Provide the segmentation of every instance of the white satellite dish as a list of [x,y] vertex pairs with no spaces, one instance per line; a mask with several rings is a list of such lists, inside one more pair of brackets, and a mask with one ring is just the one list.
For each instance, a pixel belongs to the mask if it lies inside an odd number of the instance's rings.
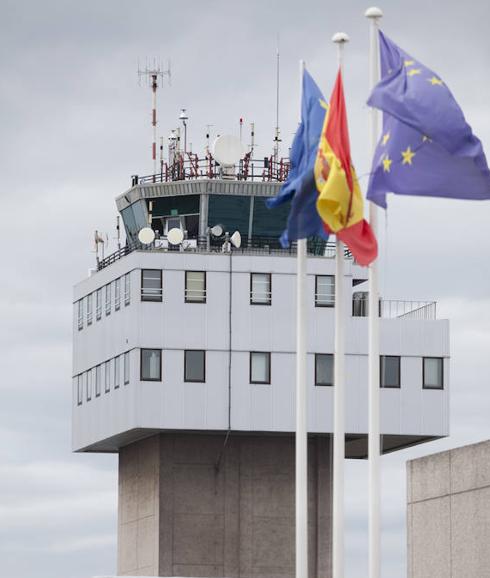
[[152,228],[150,227],[145,227],[140,230],[138,234],[138,238],[141,243],[145,245],[151,244],[155,239],[155,234]]
[[219,224],[217,224],[210,229],[210,233],[215,237],[220,237],[223,235],[224,231],[223,226]]
[[171,229],[170,229],[167,234],[167,238],[168,242],[172,245],[178,245],[183,242],[184,236],[184,235],[181,229],[176,227]]
[[230,241],[233,246],[237,248],[240,248],[241,244],[241,235],[239,231],[235,231],[232,236],[231,235]]
[[245,151],[239,138],[231,135],[222,135],[215,139],[212,147],[213,151],[212,154],[216,161],[223,167],[231,167],[237,164],[245,155]]

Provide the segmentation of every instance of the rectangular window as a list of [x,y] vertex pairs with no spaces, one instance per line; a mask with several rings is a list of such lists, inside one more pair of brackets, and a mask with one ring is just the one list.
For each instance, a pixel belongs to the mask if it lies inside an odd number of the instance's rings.
[[335,277],[332,275],[315,275],[315,306],[320,307],[333,307],[335,304]]
[[125,352],[123,360],[124,366],[123,371],[124,369],[124,385],[129,384],[130,378],[130,363],[129,352]]
[[77,405],[82,405],[83,399],[83,374],[79,374],[77,377]]
[[120,309],[121,289],[121,279],[117,278],[114,283],[115,283],[114,291],[115,295],[115,310],[119,310]]
[[380,386],[384,388],[400,388],[400,356],[380,356]]
[[110,391],[110,362],[106,360],[105,365],[105,371],[104,369],[105,375],[105,393],[111,392]]
[[97,321],[101,319],[102,313],[102,288],[99,288],[96,292],[96,319]]
[[205,350],[186,350],[184,353],[184,381],[189,382],[205,382]]
[[86,373],[86,396],[87,402],[91,400],[92,396],[92,369],[89,369]]
[[130,273],[126,273],[124,277],[124,300],[125,306],[129,305],[130,303],[130,296],[131,298],[130,289]]
[[161,381],[161,349],[140,349],[140,381]]
[[84,321],[83,316],[84,312],[83,303],[83,298],[78,301],[78,330],[79,330],[83,329]]
[[87,321],[87,325],[91,325],[92,323],[92,314],[93,316],[92,309],[92,294],[88,294],[86,298]]
[[334,383],[334,356],[331,354],[315,354],[315,385],[320,386],[332,386]]
[[96,397],[99,397],[101,393],[101,378],[102,380],[101,371],[101,365],[97,365],[95,369],[95,393]]
[[443,374],[443,358],[433,357],[423,357],[423,389],[444,389]]
[[141,301],[147,301],[162,302],[162,270],[146,269],[141,270]]
[[111,314],[111,285],[110,283],[105,286],[105,312],[106,316]]
[[271,305],[271,273],[250,273],[250,304]]
[[255,384],[271,384],[271,379],[270,352],[250,352],[250,383]]
[[115,389],[119,388],[120,384],[120,356],[116,356],[113,361],[114,363],[113,373],[114,379],[114,389]]
[[206,271],[185,271],[185,302],[206,303]]

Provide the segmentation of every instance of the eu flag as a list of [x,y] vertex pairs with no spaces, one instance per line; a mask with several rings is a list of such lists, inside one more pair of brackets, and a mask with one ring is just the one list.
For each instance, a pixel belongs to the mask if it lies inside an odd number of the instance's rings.
[[381,80],[375,87],[367,103],[383,111],[383,131],[374,156],[367,198],[386,209],[386,193],[481,200],[490,198],[490,173],[480,140],[473,133],[456,101],[443,81],[432,71],[406,53],[380,32]]
[[282,186],[277,196],[267,201],[269,209],[291,200],[291,206],[286,230],[281,237],[282,246],[288,246],[289,242],[317,235],[325,236],[322,220],[317,211],[316,204],[318,193],[315,182],[314,167],[321,133],[326,112],[328,107],[320,90],[310,74],[304,69],[302,81],[301,121],[294,138],[290,155],[290,168],[287,179]]

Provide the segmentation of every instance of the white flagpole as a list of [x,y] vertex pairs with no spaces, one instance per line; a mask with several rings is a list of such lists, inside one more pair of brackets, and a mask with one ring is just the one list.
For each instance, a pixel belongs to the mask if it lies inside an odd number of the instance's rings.
[[[334,355],[334,417],[333,450],[333,491],[332,552],[333,578],[344,578],[344,472],[345,450],[345,336],[344,330],[345,326],[344,279],[344,243],[337,238],[336,243],[335,303],[335,332]],[[342,72],[344,45],[350,40],[346,33],[336,33],[331,40],[337,44],[338,60],[339,68]]]
[[[296,546],[296,578],[308,578],[308,531],[307,472],[307,405],[306,354],[307,330],[306,281],[307,239],[298,239],[297,244],[297,312],[296,319],[297,323],[296,360],[296,436],[295,440],[296,452],[296,499],[295,516],[296,530],[295,534]],[[300,64],[300,109],[302,96],[303,75],[305,64],[301,59]]]
[[[378,277],[378,264],[376,259],[369,267],[368,337],[369,343],[368,368],[369,398],[368,454],[369,480],[369,578],[380,578],[380,540],[381,536],[380,513],[380,402],[380,369],[379,346],[379,300]],[[369,82],[371,90],[379,80],[378,29],[379,21],[383,14],[379,8],[371,7],[365,12],[365,16],[370,19]],[[369,110],[370,120],[370,139],[371,157],[374,157],[379,134],[379,124],[378,111],[372,106]],[[378,237],[377,216],[377,207],[372,201],[369,205],[369,221],[374,235]]]

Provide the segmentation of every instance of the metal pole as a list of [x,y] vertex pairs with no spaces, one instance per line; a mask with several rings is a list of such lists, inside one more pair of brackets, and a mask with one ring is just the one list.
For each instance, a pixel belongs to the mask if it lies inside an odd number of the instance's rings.
[[[333,530],[332,552],[333,578],[344,578],[344,487],[345,437],[345,316],[344,289],[344,243],[337,238],[336,245],[335,302],[334,382],[334,429],[333,452],[333,521],[332,526]],[[342,73],[344,45],[350,40],[346,33],[338,33],[333,36],[332,41],[337,44],[339,69]]]
[[156,107],[156,94],[158,85],[157,81],[158,77],[157,74],[152,74],[152,119],[153,137],[152,148],[153,172],[154,176],[157,172],[157,166],[156,153],[157,131],[156,124],[157,126]]
[[[296,554],[296,578],[308,578],[308,538],[307,465],[307,414],[306,371],[306,336],[307,330],[306,281],[307,243],[306,239],[298,239],[297,244],[297,312],[296,319],[297,323],[296,360],[296,468],[295,476],[296,496],[295,518],[296,528],[295,538]],[[304,61],[300,60],[300,103],[302,96],[302,83],[304,67]]]
[[[368,361],[369,387],[368,465],[369,471],[369,578],[380,578],[380,536],[381,532],[380,517],[380,375],[379,348],[379,300],[378,277],[378,263],[376,259],[369,267],[368,335],[369,343]],[[369,81],[371,91],[379,79],[378,30],[379,20],[383,14],[379,8],[371,7],[366,11],[365,16],[370,19]],[[378,121],[378,111],[374,108],[369,108],[370,130],[370,146],[373,157],[375,151],[379,134]],[[377,207],[372,201],[369,205],[369,220],[373,233],[377,238]]]

